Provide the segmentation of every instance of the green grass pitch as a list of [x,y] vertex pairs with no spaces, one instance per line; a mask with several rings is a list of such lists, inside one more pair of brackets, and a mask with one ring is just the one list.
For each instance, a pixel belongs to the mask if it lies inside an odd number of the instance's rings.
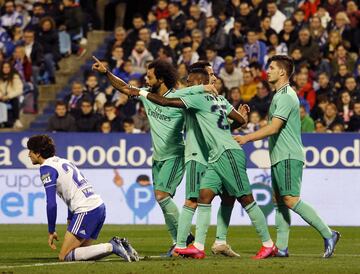
[[[258,261],[249,258],[259,249],[260,244],[253,228],[249,226],[230,226],[228,242],[232,245],[233,249],[241,254],[241,258],[228,258],[211,255],[210,248],[215,236],[215,227],[211,227],[208,234],[206,250],[207,256],[204,260],[199,260],[179,258],[159,258],[158,256],[166,252],[170,244],[170,239],[165,226],[143,225],[126,225],[121,226],[111,225],[105,225],[97,242],[105,242],[115,235],[129,238],[132,244],[145,259],[135,263],[127,263],[113,255],[101,261],[93,262],[57,263],[57,252],[51,250],[47,245],[47,225],[0,225],[0,274],[35,273],[60,273],[64,274],[75,273],[126,273],[130,274],[141,273],[185,273],[189,274],[212,273],[297,273],[305,274],[310,273],[360,273],[360,227],[335,227],[341,232],[342,237],[337,247],[335,255],[332,259],[322,259],[323,242],[320,236],[311,227],[292,227],[290,241],[290,258],[274,258]],[[57,244],[59,250],[65,228],[64,224],[57,227],[60,240]],[[271,226],[271,234],[275,238],[275,230]]]

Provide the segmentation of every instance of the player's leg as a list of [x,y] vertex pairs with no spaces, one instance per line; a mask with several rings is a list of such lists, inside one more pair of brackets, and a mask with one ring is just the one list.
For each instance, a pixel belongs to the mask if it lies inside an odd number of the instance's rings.
[[246,160],[244,151],[239,149],[232,149],[230,150],[226,150],[220,158],[218,168],[225,187],[229,194],[237,197],[237,199],[246,211],[262,242],[262,247],[255,257],[252,258],[256,259],[262,259],[271,256],[272,251],[275,247],[270,236],[265,216],[254,200],[252,195],[250,183],[246,171]]
[[[129,257],[122,246],[112,242],[113,240],[109,243],[103,243],[95,245],[91,245],[92,240],[97,238],[105,220],[105,206],[101,205],[95,209],[88,212],[80,213],[74,215],[69,225],[64,237],[64,241],[59,254],[59,259],[62,261],[94,260],[99,259],[114,253],[124,258],[129,261]],[[118,254],[119,249],[121,249],[121,254]]]
[[276,245],[277,248],[274,253],[274,256],[279,257],[289,257],[288,248],[289,234],[290,230],[291,220],[290,210],[289,209],[284,202],[280,194],[280,185],[279,183],[283,177],[281,173],[279,175],[277,164],[271,167],[272,184],[273,192],[273,197],[275,209],[275,224],[277,232]]
[[186,248],[188,244],[188,239],[191,228],[193,216],[197,207],[197,201],[199,194],[200,180],[202,176],[206,169],[206,166],[196,161],[192,160],[186,163],[186,198],[185,203],[182,210],[180,214],[179,221],[176,248]]
[[155,197],[159,204],[162,210],[167,227],[172,239],[174,245],[176,243],[177,235],[179,212],[177,207],[172,198],[174,195],[177,187],[180,183],[182,179],[184,172],[184,157],[178,157],[159,162],[154,160],[153,167],[153,177],[155,193]]
[[220,195],[221,199],[221,204],[219,208],[217,216],[217,220],[216,239],[211,249],[213,254],[220,254],[231,257],[239,257],[240,255],[232,250],[231,246],[227,242],[227,237],[228,229],[233,208],[236,198],[233,196],[231,196],[225,191]]
[[284,178],[282,188],[281,195],[286,206],[301,216],[303,220],[316,229],[324,239],[325,244],[325,248],[324,257],[329,257],[333,254],[335,246],[340,237],[339,233],[330,229],[328,225],[324,222],[314,209],[308,204],[300,199],[300,191],[302,178],[303,164],[301,161],[288,159],[290,160],[281,161],[280,163],[283,170]]
[[198,201],[198,211],[196,223],[196,231],[194,245],[184,249],[174,249],[177,253],[195,258],[199,258],[200,259],[205,257],[204,247],[208,228],[210,224],[211,218],[211,203],[213,199],[216,195],[221,193],[222,188],[221,181],[219,177],[210,163],[203,177],[202,176],[200,187],[200,193]]

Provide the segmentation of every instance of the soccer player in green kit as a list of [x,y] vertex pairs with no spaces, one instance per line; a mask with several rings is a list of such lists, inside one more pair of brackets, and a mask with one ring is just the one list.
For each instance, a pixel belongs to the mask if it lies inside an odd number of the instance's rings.
[[210,224],[211,210],[211,203],[214,197],[225,189],[229,195],[235,196],[240,203],[245,209],[249,216],[262,242],[262,246],[258,253],[252,258],[257,259],[265,259],[273,254],[275,247],[269,233],[264,214],[254,200],[252,194],[250,184],[246,172],[246,161],[244,152],[232,137],[227,117],[241,124],[247,123],[247,117],[237,112],[227,100],[222,96],[216,96],[206,93],[199,93],[178,98],[169,98],[162,97],[144,90],[137,91],[131,90],[133,95],[139,95],[160,105],[186,109],[194,112],[202,132],[209,151],[208,165],[200,184],[200,194],[198,200],[198,213],[196,225],[196,232],[195,243],[189,247],[185,248],[176,248],[174,251],[181,255],[201,259],[205,257],[204,247],[207,231]]
[[300,191],[304,159],[304,153],[301,138],[301,126],[299,110],[300,105],[296,92],[289,86],[289,79],[293,73],[294,65],[290,57],[282,55],[276,55],[270,58],[268,62],[269,66],[267,70],[268,80],[276,89],[269,111],[269,124],[255,132],[244,136],[238,136],[234,137],[239,144],[243,145],[250,141],[254,141],[269,137],[269,149],[271,164],[272,185],[276,202],[276,215],[275,220],[277,231],[277,235],[276,248],[273,254],[278,257],[288,257],[288,243],[290,222],[290,214],[289,209],[298,214],[309,224],[319,232],[324,239],[325,250],[323,256],[325,259],[331,257],[334,252],[335,247],[340,237],[339,232],[331,230],[318,215],[311,206],[300,199]]
[[[187,186],[187,195],[185,203],[185,208],[180,216],[181,220],[179,228],[181,233],[177,235],[179,220],[179,213],[177,207],[171,198],[175,193],[177,187],[182,179],[184,171],[184,145],[182,136],[184,121],[184,112],[180,109],[166,107],[162,107],[147,100],[143,97],[140,97],[147,112],[151,127],[152,140],[154,149],[153,160],[153,177],[155,193],[156,198],[164,214],[165,220],[172,238],[173,244],[168,253],[169,257],[177,242],[179,246],[186,245],[192,237],[189,235],[191,224],[191,220],[196,207],[196,198],[198,195],[198,190],[197,177],[201,175],[203,168],[202,164],[206,165],[207,161],[197,146],[196,137],[185,152],[185,157],[187,164],[188,171]],[[147,73],[147,86],[150,86],[150,91],[165,97],[173,95],[172,91],[176,83],[176,71],[172,65],[163,61],[155,61],[149,65]],[[223,243],[219,245],[214,245],[213,253],[220,253],[229,256],[238,256],[226,242],[226,236],[231,214],[233,202],[230,197],[227,197],[226,202],[219,210],[219,225],[218,232],[219,238],[215,243]],[[94,57],[95,62],[93,66],[93,69],[106,74],[112,85],[119,90],[127,94],[126,89],[130,87],[123,81],[109,72],[106,68],[98,59]],[[194,92],[203,92],[205,88],[201,87]],[[183,89],[184,94],[192,91],[191,87],[190,90]],[[192,132],[188,130],[189,138],[192,136]],[[194,152],[188,152],[193,148]],[[214,87],[207,85],[212,89]],[[186,116],[189,122],[189,116]]]

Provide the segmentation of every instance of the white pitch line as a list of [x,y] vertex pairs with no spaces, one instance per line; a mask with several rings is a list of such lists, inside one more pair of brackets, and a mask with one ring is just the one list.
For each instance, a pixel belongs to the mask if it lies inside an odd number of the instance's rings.
[[[62,265],[73,264],[88,264],[95,263],[98,261],[94,261],[88,260],[90,261],[75,261],[63,262],[43,263],[39,263],[23,265],[5,266],[0,266],[0,269],[19,268],[33,267],[42,266]],[[146,256],[144,257],[140,257],[140,260],[149,259],[156,259],[161,258],[165,258],[167,257],[159,256]],[[103,259],[100,261],[98,262],[111,261],[119,261],[119,259],[114,259]]]
[[[90,264],[95,263],[98,261],[73,261],[69,262],[63,262],[43,263],[39,263],[23,265],[5,266],[0,266],[0,269],[21,268],[33,267],[50,266],[56,265],[75,264]],[[294,257],[310,257],[317,258],[321,259],[321,254],[295,254],[293,253],[289,255],[291,256],[290,257],[296,256]],[[335,257],[360,257],[360,254],[335,254]],[[153,259],[166,258],[168,257],[160,256],[147,256],[143,257],[140,257],[140,260],[149,259]],[[103,259],[99,262],[110,261],[119,261],[119,259]],[[272,259],[276,260],[275,258]],[[245,258],[244,255],[243,258]],[[327,258],[326,261],[328,260]]]

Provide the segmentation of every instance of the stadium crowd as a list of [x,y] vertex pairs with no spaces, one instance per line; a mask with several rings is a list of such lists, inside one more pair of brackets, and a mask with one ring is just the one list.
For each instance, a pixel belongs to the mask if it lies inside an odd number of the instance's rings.
[[56,83],[55,72],[59,68],[58,63],[62,58],[67,57],[71,54],[82,56],[86,50],[80,43],[85,41],[86,32],[92,28],[96,19],[90,9],[86,9],[92,1],[84,1],[81,7],[75,0],[53,1],[49,0],[6,0],[0,2],[0,127],[10,127],[23,128],[19,118],[20,111],[27,113],[37,113],[38,109],[37,103],[38,91],[38,86],[44,84],[52,84]]
[[[153,60],[158,58],[169,61],[177,67],[179,78],[179,88],[186,85],[188,66],[199,60],[208,60],[213,67],[218,78],[216,88],[236,107],[245,102],[251,107],[250,120],[246,128],[237,130],[251,132],[267,123],[267,115],[273,92],[266,80],[266,61],[275,54],[287,54],[293,58],[296,67],[292,80],[292,84],[298,93],[301,105],[302,132],[360,132],[360,60],[359,56],[360,34],[360,18],[359,1],[351,0],[273,1],[250,0],[246,1],[235,0],[221,1],[199,0],[195,1],[187,0],[176,1],[158,0],[144,18],[141,14],[134,14],[131,28],[116,27],[114,36],[108,45],[106,54],[103,60],[115,75],[137,87],[144,86],[145,80],[146,66]],[[111,87],[104,76],[87,72],[84,76],[84,80],[72,83],[71,93],[56,104],[55,114],[49,120],[48,131],[90,131],[139,133],[149,131],[149,126],[144,109],[136,99],[130,99]],[[40,34],[49,28],[56,33],[62,32],[61,18],[66,18],[66,9],[79,9],[79,5],[69,0],[63,0],[63,10],[51,9],[44,3],[34,3],[28,27],[17,28],[20,33],[24,32],[23,37],[14,30],[12,41],[25,41],[14,49],[10,55],[5,52],[3,59],[29,52],[26,45],[34,42],[26,42],[27,36],[35,35],[33,29],[37,27],[35,39],[54,59],[38,58],[44,61],[36,66],[35,57],[31,58],[34,75],[48,74],[48,81],[55,81],[53,75],[58,59],[70,52],[61,49],[55,53],[50,51],[55,49],[47,43],[59,43],[49,39],[44,39]],[[3,61],[0,77],[0,87],[7,81],[6,74],[8,63]],[[26,57],[23,62],[18,62],[17,68],[20,79],[14,82],[24,82],[26,73],[21,74],[21,68],[25,69]],[[16,5],[16,11],[25,12],[27,8],[23,5]],[[72,52],[79,49],[79,40],[75,40]],[[42,9],[41,16],[37,17],[36,7]],[[77,30],[84,30],[85,23],[77,26]],[[78,34],[74,29],[73,34],[66,27],[66,31],[71,35]],[[11,68],[8,74],[17,75]],[[2,18],[2,27],[5,28],[4,19]]]

